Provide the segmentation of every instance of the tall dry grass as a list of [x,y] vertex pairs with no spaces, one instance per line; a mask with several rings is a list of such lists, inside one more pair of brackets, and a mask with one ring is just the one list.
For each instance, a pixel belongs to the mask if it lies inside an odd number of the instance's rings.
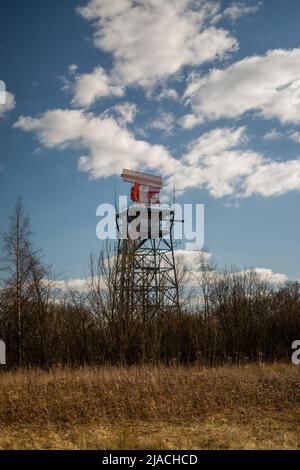
[[[133,448],[139,445],[140,434],[147,436],[147,428],[152,438],[154,433],[159,443],[152,440],[152,447],[169,448],[167,444],[160,444],[161,428],[170,430],[162,433],[165,440],[177,428],[177,436],[190,435],[189,441],[171,440],[171,448],[195,446],[201,448],[214,447],[214,436],[227,436],[225,448],[229,448],[240,435],[239,426],[243,428],[249,441],[262,431],[262,425],[269,438],[267,448],[273,445],[280,431],[291,433],[290,441],[286,448],[299,447],[300,439],[296,424],[300,422],[300,369],[286,364],[266,365],[226,366],[213,369],[194,367],[190,368],[144,367],[108,367],[73,369],[54,369],[49,372],[38,370],[22,370],[0,374],[0,426],[9,433],[0,442],[2,448],[20,447],[20,435],[30,437],[23,445],[27,448],[44,447],[57,447],[60,437],[53,438],[62,428],[66,434],[71,430],[72,439],[67,447],[76,448],[81,445],[85,448],[98,447]],[[202,443],[192,444],[197,436],[204,432]],[[48,429],[48,437],[41,441],[44,429]],[[236,437],[228,440],[230,428]],[[117,439],[115,434],[108,436],[112,429],[117,429]],[[211,432],[211,442],[207,443],[205,439]],[[284,447],[283,441],[279,440],[278,447]],[[96,440],[98,429],[103,431]],[[236,447],[247,447],[246,442]],[[34,428],[35,440],[30,430]],[[251,427],[245,431],[251,422]]]

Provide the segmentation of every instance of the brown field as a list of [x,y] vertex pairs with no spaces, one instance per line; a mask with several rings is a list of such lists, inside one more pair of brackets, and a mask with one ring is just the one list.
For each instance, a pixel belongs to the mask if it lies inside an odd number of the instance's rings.
[[251,449],[300,449],[300,368],[285,364],[263,365],[225,366],[213,369],[198,367],[187,368],[147,367],[116,368],[54,369],[49,372],[37,370],[0,373],[0,449]]

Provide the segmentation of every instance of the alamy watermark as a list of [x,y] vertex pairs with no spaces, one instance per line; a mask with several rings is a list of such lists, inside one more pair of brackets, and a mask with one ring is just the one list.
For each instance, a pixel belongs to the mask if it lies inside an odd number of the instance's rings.
[[6,103],[6,86],[4,81],[0,80],[0,105],[5,105]]
[[100,219],[96,228],[96,234],[99,240],[116,240],[118,237],[122,239],[144,239],[170,238],[170,233],[172,227],[173,229],[173,239],[183,241],[187,250],[199,249],[203,248],[204,242],[204,204],[175,204],[171,206],[166,204],[162,204],[158,207],[154,205],[149,207],[141,205],[132,205],[128,207],[128,201],[126,196],[119,196],[119,211],[113,205],[108,203],[101,204],[97,207],[96,214]]
[[0,365],[6,365],[6,345],[4,341],[0,340]]
[[295,340],[292,344],[291,348],[293,351],[291,358],[292,363],[295,365],[300,365],[300,340]]

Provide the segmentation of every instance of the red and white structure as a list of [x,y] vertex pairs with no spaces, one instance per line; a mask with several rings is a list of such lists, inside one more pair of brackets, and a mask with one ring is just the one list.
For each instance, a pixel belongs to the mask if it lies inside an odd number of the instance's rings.
[[162,182],[162,177],[150,175],[145,173],[124,169],[121,176],[125,182],[129,182],[133,184],[131,190],[131,198],[132,202],[142,204],[151,205],[160,203],[160,191],[163,185]]

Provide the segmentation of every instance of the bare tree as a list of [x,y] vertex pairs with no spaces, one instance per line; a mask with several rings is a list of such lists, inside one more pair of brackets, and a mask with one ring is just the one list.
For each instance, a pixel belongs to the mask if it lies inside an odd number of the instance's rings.
[[31,313],[34,313],[34,320],[37,330],[37,337],[39,341],[41,358],[40,362],[44,367],[48,367],[48,356],[49,330],[50,324],[49,326],[48,316],[52,292],[54,291],[56,278],[55,277],[50,266],[44,265],[41,259],[40,260],[37,255],[31,255],[29,267],[30,271],[29,296]]
[[4,275],[4,286],[9,289],[13,297],[13,303],[16,310],[17,324],[18,361],[20,366],[22,363],[23,354],[22,347],[23,343],[22,326],[23,314],[22,310],[24,303],[27,299],[29,294],[29,282],[31,271],[31,266],[32,252],[30,238],[31,234],[30,225],[30,221],[28,217],[24,215],[22,199],[18,199],[12,215],[10,219],[8,230],[2,235],[3,247],[3,256],[0,261],[1,270]]

